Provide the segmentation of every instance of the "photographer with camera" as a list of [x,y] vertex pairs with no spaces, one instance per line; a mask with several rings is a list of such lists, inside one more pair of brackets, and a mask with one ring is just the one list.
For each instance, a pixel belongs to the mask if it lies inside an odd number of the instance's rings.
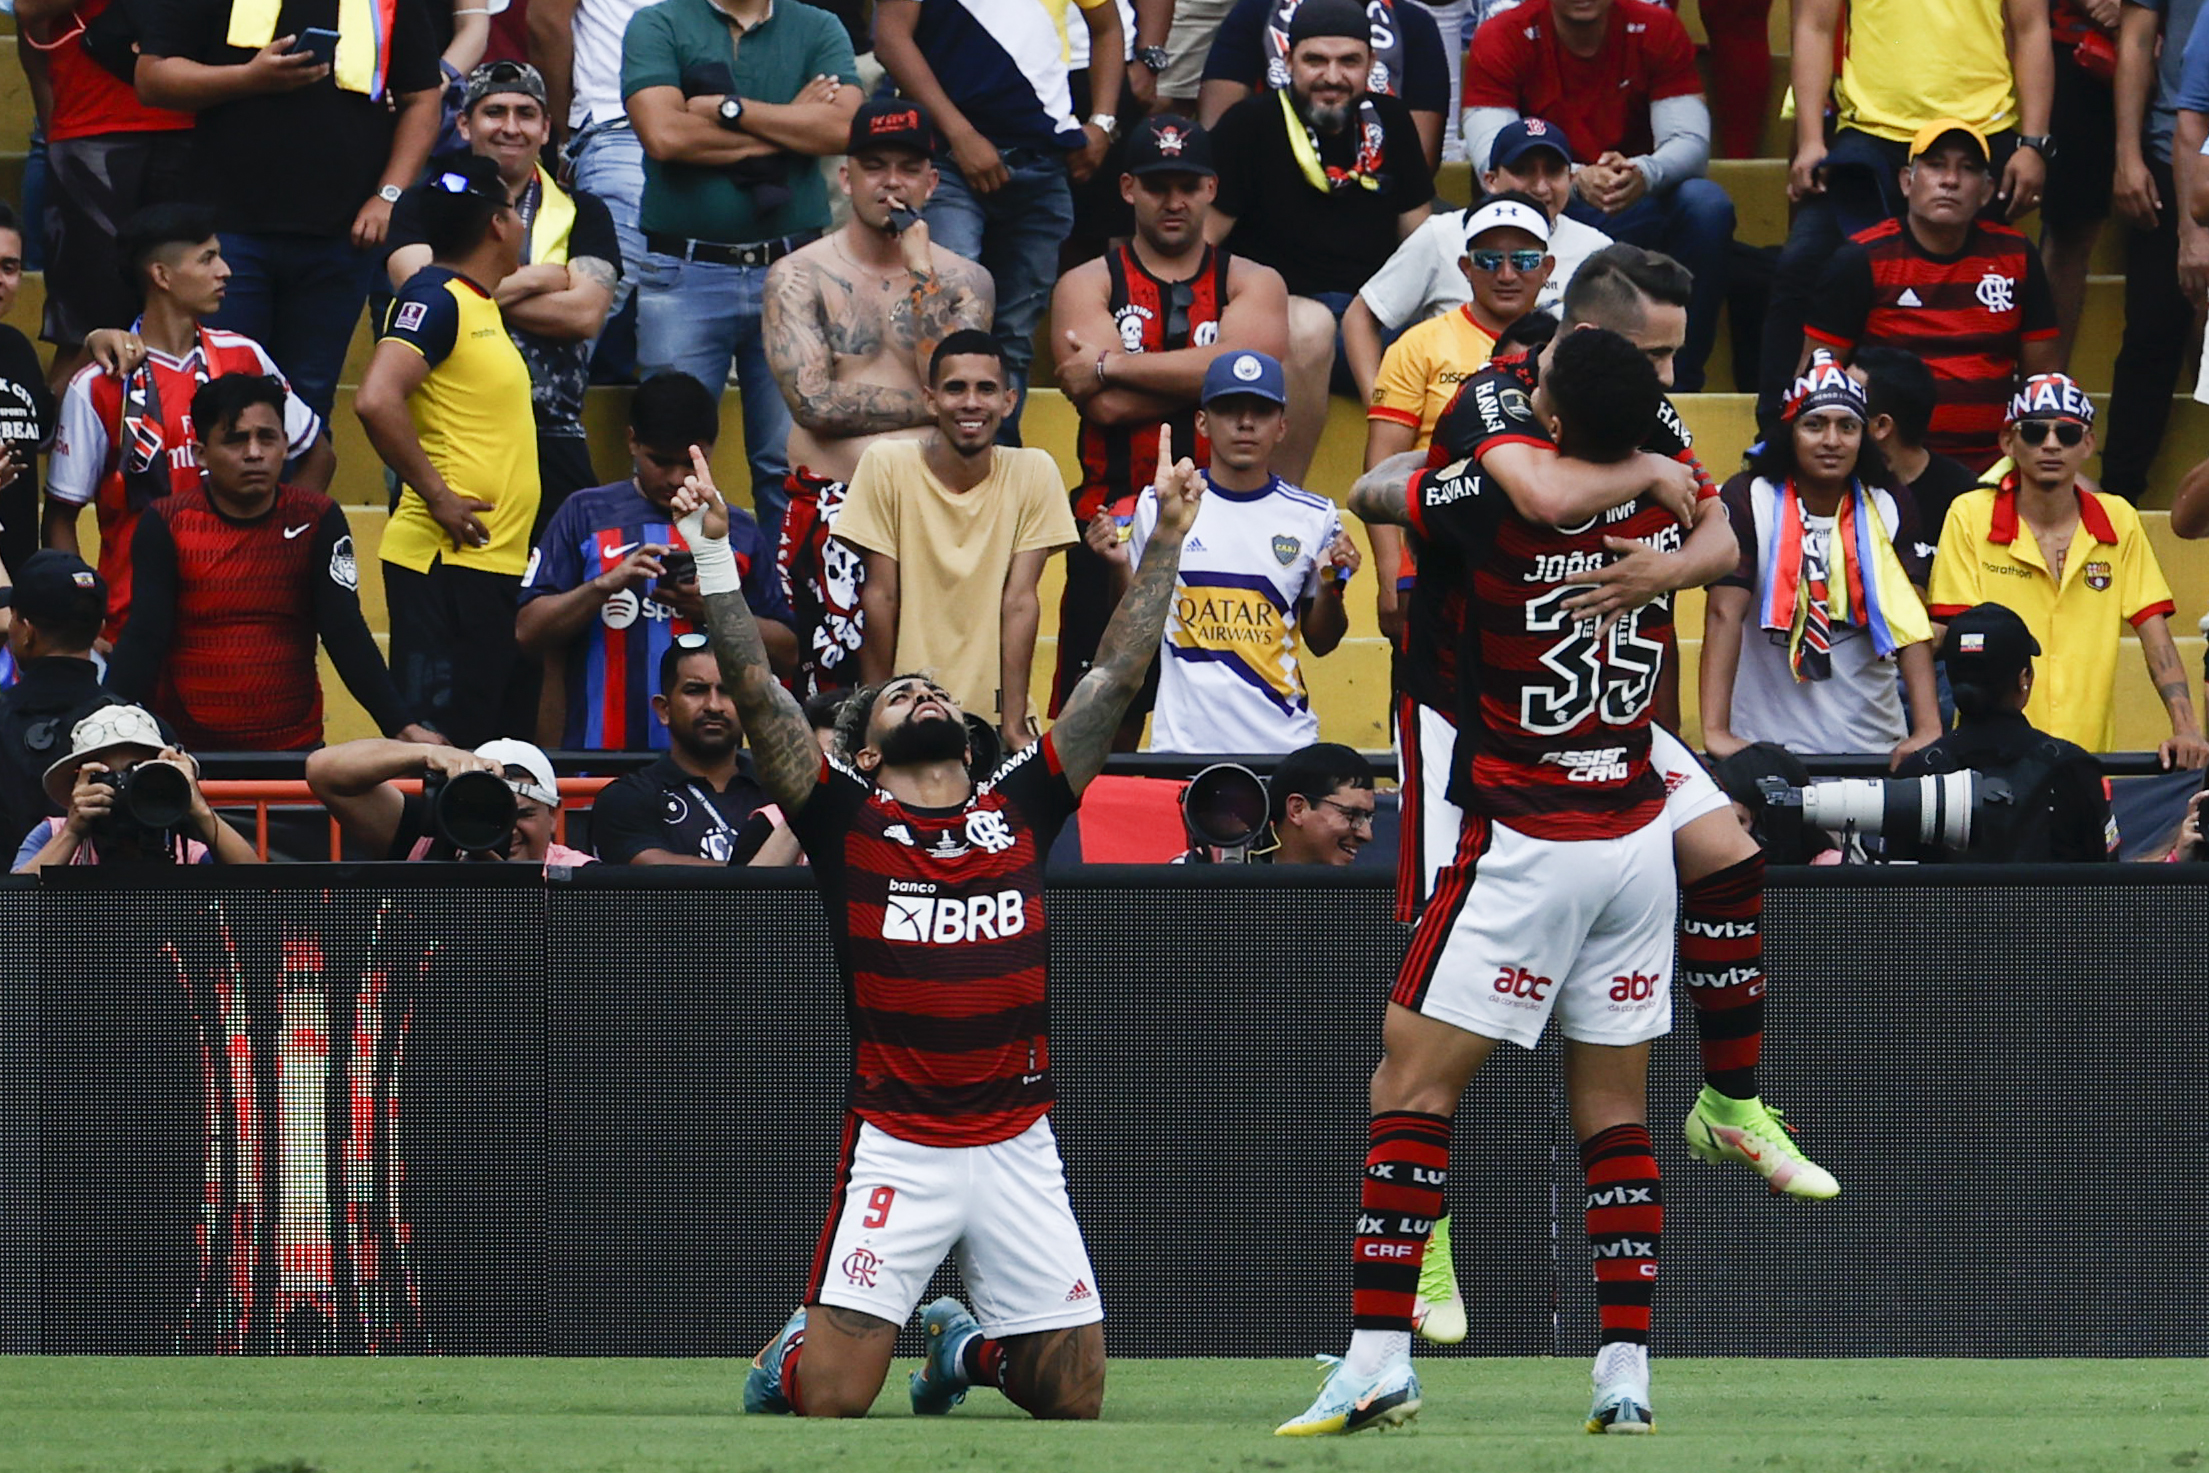
[[248,864],[261,862],[250,843],[213,813],[198,784],[196,762],[167,743],[153,715],[140,706],[108,705],[80,719],[72,730],[70,751],[47,770],[44,785],[49,798],[66,809],[65,816],[36,823],[19,846],[12,872],[31,873],[49,866],[118,863]]
[[1186,787],[1182,801],[1184,825],[1192,846],[1173,863],[1245,863],[1350,866],[1373,836],[1376,806],[1370,763],[1348,746],[1322,741],[1284,755],[1265,783],[1239,765],[1223,763],[1207,769]]
[[1938,652],[1955,697],[1957,729],[1907,758],[1896,773],[1900,779],[1967,771],[2006,783],[2008,797],[1983,792],[1967,846],[1930,845],[1920,857],[1928,861],[2011,862],[2100,862],[2117,858],[2119,837],[2100,763],[2084,749],[2035,729],[2024,714],[2035,683],[2033,660],[2042,650],[2021,616],[2001,604],[1983,603],[1953,616]]
[[[574,867],[595,862],[591,856],[553,841],[560,800],[550,760],[535,745],[506,737],[487,742],[472,751],[371,737],[317,750],[308,759],[305,778],[314,794],[336,818],[348,849],[373,859],[408,861],[497,860]],[[420,795],[404,793],[397,783],[410,777],[423,780]]]
[[[679,635],[703,627],[693,556],[678,533],[670,503],[691,468],[690,446],[712,454],[720,423],[711,391],[684,372],[664,372],[647,377],[631,398],[628,441],[633,473],[624,480],[575,493],[556,512],[539,540],[522,583],[514,636],[525,655],[547,662],[547,687],[564,691],[564,716],[556,726],[540,715],[539,739],[575,750],[667,750],[670,729],[653,717],[651,678]],[[772,544],[749,513],[735,510],[730,534],[745,594],[778,676],[795,671],[798,647]]]

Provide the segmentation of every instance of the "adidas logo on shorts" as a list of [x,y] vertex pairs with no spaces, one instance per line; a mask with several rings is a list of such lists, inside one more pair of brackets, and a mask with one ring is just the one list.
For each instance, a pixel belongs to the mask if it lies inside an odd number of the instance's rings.
[[1094,1298],[1093,1292],[1083,1280],[1078,1280],[1065,1297],[1064,1303],[1075,1303],[1087,1301]]

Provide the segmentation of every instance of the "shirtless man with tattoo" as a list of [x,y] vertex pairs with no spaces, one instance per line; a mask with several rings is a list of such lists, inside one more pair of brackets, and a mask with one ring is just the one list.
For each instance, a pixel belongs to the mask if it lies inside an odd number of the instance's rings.
[[1099,1289],[1068,1199],[1050,1114],[1054,1096],[1045,1023],[1049,938],[1042,890],[1044,855],[1107,759],[1112,736],[1161,643],[1185,538],[1204,493],[1200,473],[1161,444],[1157,526],[1091,667],[1048,734],[975,781],[962,711],[931,678],[904,674],[853,693],[839,711],[837,753],[825,756],[799,703],[775,678],[726,539],[728,517],[701,453],[674,506],[695,555],[711,644],[750,741],[762,786],[788,817],[819,879],[845,987],[855,1062],[835,1200],[814,1258],[804,1304],[754,1361],[743,1392],[746,1412],[864,1416],[886,1380],[895,1339],[945,1255],[956,1252],[976,1310],[939,1298],[924,1311],[928,1358],[909,1383],[916,1414],[948,1413],[974,1384],[993,1385],[1034,1417],[1092,1419],[1101,1412],[1105,1357]]
[[994,308],[994,284],[980,265],[932,244],[921,214],[939,177],[929,158],[934,127],[919,103],[877,98],[856,113],[840,182],[853,206],[846,226],[777,261],[767,275],[762,323],[769,364],[795,421],[787,444],[789,509],[783,521],[779,559],[799,631],[803,694],[856,684],[863,623],[858,596],[864,572],[856,552],[832,542],[828,533],[859,457],[873,440],[922,434],[934,423],[922,387],[935,345],[958,328],[989,328]]

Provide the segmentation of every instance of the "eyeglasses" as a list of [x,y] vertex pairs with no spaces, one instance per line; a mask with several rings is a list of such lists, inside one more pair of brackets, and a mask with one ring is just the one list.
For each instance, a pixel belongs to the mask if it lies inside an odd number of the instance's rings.
[[1540,268],[1546,256],[1546,251],[1535,249],[1506,251],[1484,250],[1469,251],[1466,256],[1475,270],[1485,273],[1495,273],[1507,259],[1516,272],[1530,273]]
[[456,196],[472,197],[492,203],[502,208],[510,208],[513,200],[502,190],[495,191],[479,185],[467,175],[456,171],[447,171],[435,176],[430,182],[432,187],[442,192]]
[[1337,810],[1347,822],[1354,826],[1361,826],[1371,827],[1375,821],[1376,814],[1374,809],[1348,805],[1332,799],[1320,799],[1319,804]]
[[2052,432],[2059,444],[2066,448],[2076,447],[2082,442],[2087,428],[2075,420],[2023,420],[2014,425],[2018,436],[2028,446],[2041,446]]

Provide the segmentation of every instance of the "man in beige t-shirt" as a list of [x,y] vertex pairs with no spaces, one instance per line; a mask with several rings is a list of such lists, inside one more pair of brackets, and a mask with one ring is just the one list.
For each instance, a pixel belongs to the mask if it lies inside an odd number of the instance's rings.
[[926,395],[936,426],[924,438],[876,441],[861,456],[831,533],[861,553],[866,567],[860,600],[866,627],[860,654],[860,678],[872,684],[902,672],[926,673],[943,686],[965,711],[995,714],[1009,751],[1033,741],[1027,690],[1041,612],[1037,587],[1046,558],[1079,540],[1063,481],[1048,451],[998,447],[994,440],[1017,396],[993,337],[967,328],[947,335],[932,354]]

